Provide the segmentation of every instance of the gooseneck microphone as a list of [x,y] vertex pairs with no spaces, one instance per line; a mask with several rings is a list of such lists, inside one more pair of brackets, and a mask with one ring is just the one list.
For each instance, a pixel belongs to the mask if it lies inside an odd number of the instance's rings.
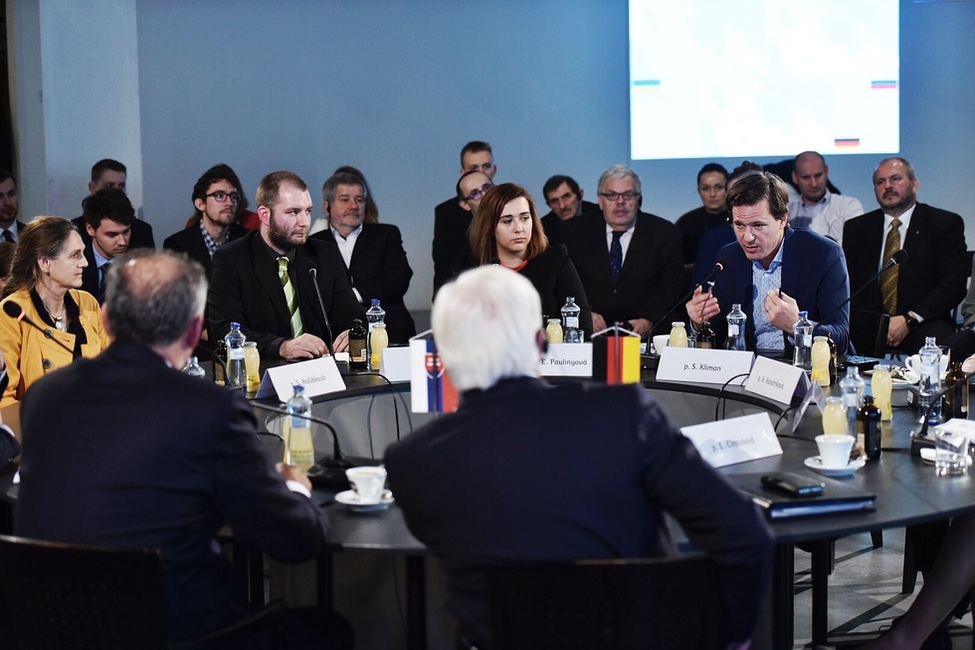
[[[723,257],[717,261],[712,269],[709,273],[701,282],[694,285],[691,290],[676,303],[666,310],[660,317],[664,318],[680,306],[687,302],[698,288],[710,284],[717,274],[725,269],[728,263],[728,257]],[[659,321],[654,324],[647,336],[651,340],[654,332],[656,332],[663,321]]]
[[310,261],[307,266],[308,271],[312,278],[314,290],[317,297],[324,320],[326,335],[325,341],[329,354],[334,356],[334,351],[332,345],[334,339],[330,323],[318,282],[318,270],[315,261]]
[[42,332],[45,337],[73,355],[74,351],[56,338],[55,338],[51,329],[42,327],[30,318],[19,304],[13,301],[9,301],[3,304],[3,310],[10,317],[23,322],[32,327]]
[[858,295],[890,269],[898,265],[906,264],[909,259],[909,254],[905,249],[899,249],[892,256],[879,271],[855,291],[832,312],[827,317],[820,320],[820,323],[827,322],[848,304],[850,303],[852,299]]

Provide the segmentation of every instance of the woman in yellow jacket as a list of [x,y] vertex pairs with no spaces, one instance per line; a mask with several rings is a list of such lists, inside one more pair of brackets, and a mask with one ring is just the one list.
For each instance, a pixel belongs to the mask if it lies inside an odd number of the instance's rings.
[[[94,357],[109,345],[109,338],[103,327],[99,304],[91,294],[80,290],[83,269],[88,265],[81,237],[71,222],[60,217],[45,216],[34,218],[20,233],[10,270],[10,275],[0,307],[10,302],[18,304],[26,318],[19,319],[6,315],[0,315],[0,345],[7,368],[9,382],[0,401],[0,407],[18,402],[32,383],[52,371],[64,366],[81,357]],[[43,331],[26,324],[27,318],[37,324]]]

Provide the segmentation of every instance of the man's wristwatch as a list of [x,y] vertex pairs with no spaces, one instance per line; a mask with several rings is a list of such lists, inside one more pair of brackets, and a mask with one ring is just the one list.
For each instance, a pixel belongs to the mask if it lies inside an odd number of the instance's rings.
[[919,326],[920,322],[912,315],[908,314],[906,317],[906,324],[909,331],[913,331]]

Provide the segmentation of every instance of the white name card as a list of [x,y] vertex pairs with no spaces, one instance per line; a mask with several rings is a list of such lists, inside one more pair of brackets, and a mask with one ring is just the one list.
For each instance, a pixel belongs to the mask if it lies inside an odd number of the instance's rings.
[[800,379],[806,375],[803,370],[795,366],[761,356],[757,356],[748,380],[745,386],[746,390],[785,404],[790,404]]
[[328,356],[320,358],[269,368],[265,373],[256,397],[265,398],[276,394],[280,402],[287,402],[294,394],[293,385],[297,383],[304,387],[306,396],[310,398],[327,393],[345,390],[346,386],[333,357]]
[[782,454],[782,449],[776,436],[768,413],[763,412],[755,414],[697,425],[682,427],[681,431],[695,446],[703,458],[713,467],[720,467]]
[[567,343],[554,343],[548,345],[548,352],[542,356],[540,372],[542,376],[560,376],[591,377],[593,364],[592,360],[593,352],[592,343],[571,344]]
[[411,354],[409,346],[401,346],[397,347],[390,347],[383,350],[380,365],[380,373],[387,378],[390,382],[405,381],[410,381],[411,377]]
[[755,354],[747,351],[740,351],[675,347],[665,347],[661,354],[656,376],[657,380],[666,381],[723,384],[735,376],[749,374]]

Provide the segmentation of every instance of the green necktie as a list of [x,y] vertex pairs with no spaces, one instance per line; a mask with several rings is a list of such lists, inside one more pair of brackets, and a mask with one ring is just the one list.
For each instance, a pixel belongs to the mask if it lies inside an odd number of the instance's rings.
[[294,285],[291,280],[288,271],[289,260],[286,256],[277,257],[279,278],[282,284],[290,317],[290,321],[292,333],[292,337],[296,338],[302,334],[304,330]]

